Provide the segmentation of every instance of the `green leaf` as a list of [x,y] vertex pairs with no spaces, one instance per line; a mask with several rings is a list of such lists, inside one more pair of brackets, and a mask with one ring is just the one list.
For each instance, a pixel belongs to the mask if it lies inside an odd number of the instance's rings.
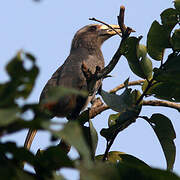
[[154,130],[159,140],[161,145],[166,159],[167,165],[167,169],[173,169],[174,161],[175,163],[176,148],[174,142],[175,137],[176,139],[176,135],[172,124],[170,120],[165,116],[161,114],[153,114],[149,120],[150,121],[148,121]]
[[137,166],[133,164],[125,164],[120,162],[117,166],[117,169],[119,173],[119,179],[124,180],[179,180],[179,178],[178,176],[174,174],[169,171],[165,171],[157,169],[155,169],[143,166]]
[[[123,152],[116,151],[112,151],[108,153],[108,157],[107,161],[113,163],[119,163],[119,162],[127,164],[133,164],[135,166],[140,166],[149,167],[146,163],[139,159],[131,155],[127,154]],[[96,160],[102,160],[104,155],[98,155],[97,157],[96,155]]]
[[158,60],[162,60],[164,56],[164,52],[165,48],[167,48],[171,47],[170,42],[170,30],[165,28],[165,27],[161,25],[156,21],[155,20],[152,24],[147,36],[147,49],[148,53],[153,59]]
[[179,82],[180,76],[180,55],[178,55],[170,54],[168,57],[167,61],[164,63],[162,67],[158,69],[159,68],[154,68],[154,79],[160,82],[166,82],[173,83],[179,85],[180,85],[180,80]]
[[49,129],[46,127],[53,135],[63,139],[66,142],[71,145],[75,147],[84,160],[86,161],[87,165],[88,166],[89,166],[91,162],[90,159],[90,151],[85,140],[83,136],[83,134],[82,130],[79,125],[78,122],[73,121],[69,121],[62,130],[58,131],[53,130]]
[[162,24],[166,27],[164,28],[169,28],[170,30],[171,31],[175,26],[178,22],[178,14],[176,10],[172,8],[170,8],[165,10],[161,13],[160,17],[161,15]]
[[35,158],[33,154],[26,149],[22,147],[17,147],[17,145],[15,143],[11,142],[8,142],[4,143],[0,143],[0,153],[5,155],[9,154],[10,156],[9,158],[8,156],[5,158],[10,160],[15,164],[16,164],[17,167],[22,167],[24,161],[25,162],[26,162],[32,165],[34,165]]
[[89,120],[89,125],[91,138],[92,144],[92,150],[94,157],[95,155],[96,150],[97,146],[98,140],[98,135],[96,130],[93,125],[91,120]]
[[107,92],[102,90],[101,93],[101,95],[106,104],[113,110],[119,112],[118,114],[110,116],[109,121],[110,127],[105,129],[105,128],[102,129],[100,133],[103,137],[105,137],[107,141],[108,141],[113,138],[115,134],[119,133],[122,129],[122,126],[128,122],[130,124],[135,121],[141,110],[141,105],[136,105],[137,100],[139,96],[139,94],[136,90],[131,93],[131,89],[126,88],[124,92],[120,95],[117,95],[113,93],[107,93]]
[[[139,99],[141,96],[141,95],[140,91],[135,89],[135,90],[132,91],[131,96],[132,94],[133,104],[136,104]],[[142,100],[139,104],[140,106],[142,104]]]
[[154,169],[149,167],[142,162],[138,160],[136,161],[135,159],[135,162],[127,163],[122,163],[120,160],[119,162],[115,164],[111,163],[103,163],[99,161],[95,161],[97,162],[90,168],[85,168],[82,166],[78,169],[80,169],[80,179],[85,180],[110,180],[114,179],[125,180],[179,180],[178,176],[169,171],[165,171],[157,169]]
[[121,47],[121,53],[125,56],[128,61],[128,63],[132,71],[133,72],[138,76],[145,79],[150,79],[152,75],[152,63],[150,59],[146,56],[147,54],[146,46],[139,44],[140,38],[139,39],[135,37],[128,37],[123,43]]
[[94,159],[97,146],[98,140],[98,136],[96,130],[93,125],[90,119],[89,121],[89,127],[83,126],[82,127],[84,137],[86,142],[89,147],[89,148],[91,151],[92,159]]
[[11,180],[9,179],[18,180],[37,180],[37,178],[35,177],[36,176],[28,172],[21,170],[23,169],[18,168],[14,165],[9,165],[8,163],[8,165],[4,163],[4,164],[0,166],[1,178],[1,179],[6,180]]
[[117,122],[118,117],[119,119],[120,113],[116,113],[118,114],[111,114],[108,119],[108,126],[110,127],[116,124]]
[[63,167],[70,167],[70,168],[74,167],[72,160],[70,160],[66,153],[58,146],[54,147],[50,147],[44,151],[40,151],[39,149],[36,155],[36,162],[35,167],[36,173],[45,176],[50,175],[52,174],[52,170],[57,170]]
[[[25,180],[23,179],[30,180],[36,180],[35,175],[32,174],[21,169],[19,165],[19,160],[23,160],[25,158],[30,158],[30,160],[32,155],[34,157],[30,152],[28,153],[26,149],[26,152],[24,155],[25,149],[23,151],[23,148],[17,148],[15,144],[16,143],[6,143],[4,144],[0,144],[0,155],[1,153],[0,160],[0,167],[1,179],[6,180],[11,180],[9,179],[18,180]],[[29,156],[28,157],[26,153],[31,154],[31,156]],[[12,147],[15,149],[11,149]],[[9,148],[10,146],[10,149],[7,149]]]
[[107,142],[108,141],[114,138],[114,135],[116,135],[125,128],[127,128],[131,123],[135,122],[135,121],[137,118],[141,110],[141,105],[137,106],[134,107],[134,108],[124,111],[126,112],[119,113],[119,117],[117,114],[117,119],[115,120],[115,124],[111,126],[108,128],[103,128],[100,132],[101,135],[106,138]]
[[[153,95],[158,98],[161,99],[163,99],[174,102],[180,102],[180,87],[176,84],[172,83],[160,82],[161,83],[157,83],[151,87],[147,93],[149,95]],[[145,86],[144,84],[143,88],[143,90]]]
[[124,92],[120,95],[118,95],[113,93],[109,93],[103,90],[101,91],[101,95],[105,103],[113,110],[118,112],[122,112],[131,107],[132,107],[132,100],[131,93],[131,89],[126,88]]
[[174,5],[176,9],[178,12],[179,14],[180,12],[180,0],[174,0]]
[[[29,96],[34,86],[39,70],[35,63],[35,58],[31,55],[29,54],[27,55],[22,52],[18,52],[16,56],[7,64],[6,68],[7,72],[10,77],[10,80],[7,82],[3,84],[0,84],[0,100],[1,98],[0,106],[5,107],[8,105],[12,106],[16,104],[15,100],[21,97],[25,99]],[[29,62],[32,64],[31,67],[27,69],[25,66],[26,61],[27,62]]]
[[117,169],[111,165],[106,163],[101,162],[97,162],[90,168],[86,168],[82,166],[80,168],[80,179],[83,180],[105,180],[120,179]]
[[170,48],[171,47],[170,40],[170,35],[172,30],[178,22],[178,17],[177,12],[175,9],[169,8],[162,12],[161,15],[162,25],[161,25],[156,21],[153,22],[150,29],[148,33],[147,40],[147,49],[149,54],[153,59],[158,60],[162,60],[164,56],[164,52],[166,48]]
[[87,122],[89,121],[89,110],[86,110],[84,111],[80,114],[76,120],[82,125],[83,125]]
[[17,121],[18,120],[18,116],[17,115],[20,111],[20,109],[16,107],[17,108],[12,108],[0,109],[0,127],[9,125],[10,124]]
[[58,172],[58,176],[57,173],[54,173],[52,180],[65,180],[65,179],[61,174],[60,176]]
[[53,87],[49,89],[47,94],[45,99],[44,97],[41,101],[42,104],[51,103],[53,103],[57,101],[58,99],[59,101],[59,98],[69,95],[75,94],[76,95],[80,95],[84,97],[88,96],[88,93],[85,91],[80,91],[76,89],[63,87],[64,86],[60,86],[56,87]]
[[180,29],[176,29],[173,34],[171,39],[172,43],[173,49],[176,50],[180,51]]

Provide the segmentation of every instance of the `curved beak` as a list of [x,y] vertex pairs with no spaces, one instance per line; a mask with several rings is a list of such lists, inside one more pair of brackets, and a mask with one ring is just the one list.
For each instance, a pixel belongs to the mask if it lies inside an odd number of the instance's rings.
[[121,31],[119,25],[108,25],[110,26],[104,25],[100,25],[99,30],[100,28],[100,35],[105,35],[112,36],[117,34],[121,35]]

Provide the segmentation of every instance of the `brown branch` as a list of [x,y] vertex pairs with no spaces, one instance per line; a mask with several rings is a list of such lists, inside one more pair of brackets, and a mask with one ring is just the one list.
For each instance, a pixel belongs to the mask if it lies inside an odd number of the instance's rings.
[[159,100],[150,100],[148,101],[143,101],[143,105],[148,106],[159,106],[172,108],[178,110],[180,113],[180,104],[172,102]]
[[[122,39],[120,43],[119,47],[113,57],[109,64],[102,70],[97,74],[97,80],[98,80],[105,77],[105,76],[111,72],[116,65],[119,60],[121,56],[122,55],[120,49],[121,51],[121,47],[125,39],[127,39],[133,30],[131,28],[127,28],[125,32],[122,36]],[[119,17],[124,17],[124,8],[123,11],[120,7],[120,15],[118,17],[118,23],[120,22]],[[121,26],[125,27],[124,26],[126,25],[123,25],[121,22]],[[120,28],[122,32],[123,28],[122,30],[121,27],[120,27]],[[119,27],[120,25],[119,23]]]
[[[138,81],[133,81],[128,83],[128,87],[129,86],[141,85],[145,80],[136,80]],[[114,93],[121,89],[122,89],[126,86],[123,84],[122,84],[118,85],[118,86],[114,88],[109,91],[110,93]]]
[[120,9],[121,12],[120,13],[118,17],[117,16],[119,27],[120,25],[121,33],[122,31],[122,36],[124,36],[126,29],[126,27],[124,23],[124,20],[125,8],[124,6],[121,6]]
[[[179,111],[180,113],[180,104],[179,104],[172,102],[167,101],[155,100],[151,100],[147,101],[142,101],[142,105],[147,106],[156,106],[167,107],[175,109]],[[111,108],[108,107],[110,106],[105,105],[100,99],[97,101],[101,101],[101,105],[96,105],[96,102],[94,103],[89,112],[89,116],[91,119],[95,117],[105,111]]]
[[151,79],[148,83],[147,87],[146,88],[139,98],[136,103],[136,105],[139,105],[143,99],[144,97],[145,95],[146,97],[146,94],[148,91],[152,86],[154,79]]

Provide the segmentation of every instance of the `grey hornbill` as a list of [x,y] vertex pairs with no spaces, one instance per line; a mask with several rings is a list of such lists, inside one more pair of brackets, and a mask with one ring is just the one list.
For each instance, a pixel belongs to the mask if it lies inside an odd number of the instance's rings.
[[[105,25],[95,24],[90,24],[78,30],[74,37],[72,41],[70,53],[63,65],[56,70],[56,71],[48,81],[43,90],[40,96],[40,105],[47,98],[49,89],[53,87],[62,86],[68,88],[73,88],[79,90],[84,90],[88,91],[88,86],[85,75],[82,69],[82,65],[84,62],[90,71],[90,72],[95,73],[97,66],[101,69],[105,68],[104,67],[104,60],[103,55],[101,50],[101,46],[105,40],[107,40],[118,32],[120,32],[120,29],[118,25],[109,25],[118,31],[116,32]],[[79,95],[68,95],[70,96],[65,96],[57,100],[57,102],[48,106],[48,105],[43,107],[47,109],[52,113],[54,117],[68,117],[68,119],[75,119],[79,114],[87,105],[90,100],[91,100],[92,96],[86,98]],[[30,129],[26,138],[24,146],[28,149],[30,149],[33,140],[37,130]],[[95,85],[94,90],[94,95],[101,84],[101,80],[98,80]]]

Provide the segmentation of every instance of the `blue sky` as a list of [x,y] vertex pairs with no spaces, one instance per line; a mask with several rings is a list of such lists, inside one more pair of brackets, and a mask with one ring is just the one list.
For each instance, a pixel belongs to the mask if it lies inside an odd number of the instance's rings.
[[[0,81],[3,82],[8,79],[3,67],[8,61],[19,49],[23,49],[35,55],[41,71],[37,80],[36,86],[27,102],[38,102],[39,96],[43,87],[52,74],[63,62],[69,54],[70,47],[73,36],[78,29],[87,24],[94,23],[88,20],[89,17],[95,17],[110,24],[117,23],[116,18],[119,12],[120,5],[125,5],[126,8],[125,23],[129,26],[136,30],[135,36],[143,35],[141,43],[145,43],[148,30],[155,19],[159,20],[159,14],[165,9],[173,6],[172,0],[153,0],[149,1],[139,0],[134,1],[128,0],[114,0],[110,1],[96,0],[87,1],[81,0],[72,1],[68,0],[56,0],[52,1],[48,0],[44,0],[40,3],[36,3],[30,0],[23,1],[19,0],[8,0],[1,1],[0,12],[0,21],[1,25],[0,32],[0,47],[1,51],[0,56]],[[133,155],[143,160],[148,164],[154,167],[162,168],[166,167],[165,159],[160,145],[153,131],[147,123],[138,118],[137,122],[132,125],[126,130],[119,134],[111,149],[125,152]],[[175,128],[177,137],[175,141],[177,148],[177,155],[174,170],[177,174],[180,167],[180,125],[179,112],[165,108],[143,108],[142,115],[146,115],[150,117],[152,113],[161,113],[169,117],[172,121]],[[126,61],[123,57],[111,73],[113,77],[104,81],[103,86],[104,90],[109,90],[122,82],[129,77],[131,81],[139,78],[132,74]],[[118,46],[120,37],[116,36],[105,42],[102,48],[106,64],[107,64]],[[36,152],[38,148],[43,149],[49,145],[49,138],[48,134],[44,132],[39,132],[32,146],[32,151]],[[107,120],[109,115],[113,111],[107,111],[96,117],[93,121],[94,125],[98,131],[107,126]],[[5,139],[15,139],[19,145],[23,145],[24,140],[27,132],[24,131],[20,133],[6,137]],[[105,145],[105,140],[100,135],[97,154],[104,153]],[[72,172],[68,179],[75,179],[78,173]],[[75,152],[71,151],[71,156],[75,157]],[[159,64],[154,62],[154,66]],[[62,119],[55,119],[58,121]],[[67,177],[67,170],[65,174]]]

